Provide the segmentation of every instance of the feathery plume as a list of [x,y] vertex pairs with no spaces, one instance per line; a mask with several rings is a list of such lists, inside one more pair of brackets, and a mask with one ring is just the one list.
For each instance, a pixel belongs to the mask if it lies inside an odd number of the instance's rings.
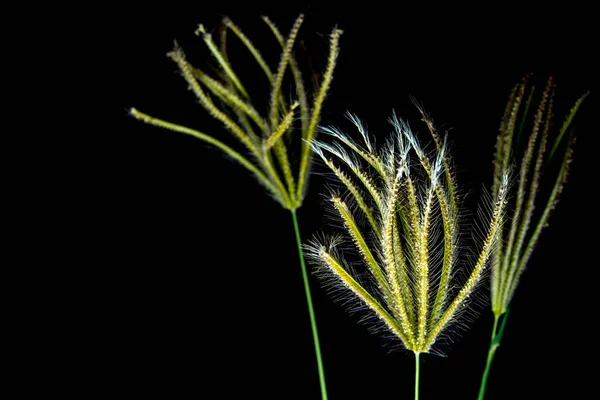
[[[331,202],[344,226],[346,235],[352,242],[368,272],[369,283],[362,283],[360,276],[349,268],[349,264],[330,242],[313,241],[307,247],[312,258],[372,311],[401,342],[405,348],[417,354],[429,352],[439,336],[468,302],[469,297],[484,274],[490,255],[502,226],[505,206],[507,199],[508,173],[504,174],[496,194],[482,244],[468,278],[455,292],[452,288],[459,284],[454,278],[457,258],[458,217],[458,197],[445,137],[440,138],[430,118],[421,109],[422,115],[437,146],[432,154],[427,154],[406,122],[399,119],[394,114],[390,121],[394,129],[393,136],[382,150],[376,150],[359,119],[353,115],[349,117],[360,133],[361,142],[356,142],[337,128],[328,127],[323,129],[335,142],[311,141],[312,148],[348,190],[348,196],[332,195]],[[358,221],[366,216],[366,226],[361,226]]]

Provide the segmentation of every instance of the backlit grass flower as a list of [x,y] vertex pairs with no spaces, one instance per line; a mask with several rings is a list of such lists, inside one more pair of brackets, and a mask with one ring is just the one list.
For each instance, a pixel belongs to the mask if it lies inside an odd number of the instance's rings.
[[324,128],[325,132],[333,138],[333,143],[313,141],[313,149],[347,189],[348,196],[332,195],[331,202],[345,229],[345,238],[349,239],[359,254],[367,272],[367,278],[362,278],[345,258],[339,248],[340,238],[313,241],[308,247],[312,258],[337,281],[367,306],[402,343],[405,348],[414,352],[417,360],[416,399],[418,395],[419,353],[429,353],[436,340],[467,304],[472,293],[486,270],[489,258],[502,225],[506,200],[508,174],[503,175],[495,197],[490,207],[489,221],[482,229],[482,242],[467,278],[461,281],[456,275],[459,254],[457,241],[460,215],[458,193],[445,140],[439,136],[431,120],[422,112],[423,117],[435,143],[435,152],[427,152],[420,144],[408,125],[394,116],[390,122],[395,130],[382,149],[377,149],[358,118],[349,116],[360,134],[360,142],[355,141],[336,128]]

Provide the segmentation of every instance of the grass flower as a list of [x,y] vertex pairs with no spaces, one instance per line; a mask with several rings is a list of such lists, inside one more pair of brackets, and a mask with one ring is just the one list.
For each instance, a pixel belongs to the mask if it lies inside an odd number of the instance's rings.
[[[334,29],[330,36],[330,49],[325,71],[310,104],[300,69],[293,54],[294,44],[303,20],[302,14],[295,22],[286,40],[273,22],[266,17],[262,17],[282,47],[279,65],[275,71],[270,68],[259,51],[237,26],[229,19],[224,19],[225,32],[232,31],[245,46],[262,69],[270,86],[269,110],[262,116],[251,100],[249,94],[228,60],[226,50],[226,40],[222,37],[221,50],[201,24],[195,34],[201,36],[222,70],[221,79],[214,78],[188,62],[181,48],[177,47],[167,55],[178,65],[183,77],[197,98],[201,106],[212,116],[221,122],[224,126],[241,144],[245,150],[245,155],[212,136],[197,130],[155,118],[136,109],[131,109],[132,116],[146,123],[193,136],[217,147],[252,173],[256,178],[285,209],[295,210],[301,206],[304,197],[310,163],[310,149],[306,142],[314,138],[325,98],[331,83],[339,51],[339,40],[342,30]],[[299,141],[300,157],[295,173],[286,143],[293,131],[300,132],[303,141]],[[296,93],[290,94],[298,99],[291,104],[287,104],[282,89],[284,76],[288,68],[292,73]],[[220,100],[224,107],[218,107],[213,98]],[[301,126],[294,127],[294,120],[301,120]]]
[[[220,68],[220,77],[214,78],[188,62],[184,53],[177,45],[168,55],[177,65],[183,77],[205,111],[223,124],[224,128],[240,142],[243,152],[238,151],[213,136],[192,128],[159,119],[132,108],[131,115],[148,124],[193,136],[218,148],[250,172],[282,207],[291,211],[296,235],[318,366],[322,398],[327,399],[326,387],[316,324],[302,250],[296,211],[302,204],[305,195],[311,159],[310,147],[307,143],[314,139],[323,104],[331,83],[339,51],[339,41],[342,31],[334,28],[329,38],[329,54],[324,72],[314,93],[308,93],[300,68],[294,55],[294,45],[304,17],[300,15],[293,25],[286,39],[275,25],[267,16],[262,18],[282,49],[277,69],[272,69],[249,38],[228,18],[224,19],[219,46],[201,24],[195,33],[202,38]],[[230,62],[226,50],[228,32],[233,33],[245,47],[264,73],[269,90],[268,111],[262,115]],[[283,91],[284,78],[288,69],[292,74],[294,92],[286,95]],[[297,143],[300,148],[296,151],[290,151],[289,147]],[[298,160],[291,160],[291,154],[299,154]],[[288,103],[287,98],[296,99]]]
[[[501,232],[501,240],[496,241],[492,254],[493,258],[491,280],[491,303],[494,319],[491,341],[485,370],[483,375],[478,398],[483,400],[491,364],[502,337],[510,305],[521,276],[526,268],[542,230],[548,225],[550,213],[555,208],[567,177],[575,139],[572,128],[572,122],[583,101],[589,92],[579,98],[566,117],[558,132],[553,132],[552,123],[555,88],[551,77],[543,90],[536,98],[535,87],[529,84],[527,77],[512,89],[500,127],[500,132],[497,140],[494,167],[494,179],[492,191],[496,195],[503,189],[502,178],[510,167],[512,157],[520,158],[519,173],[511,196],[513,200],[507,218],[510,222]],[[549,183],[548,191],[540,191],[541,183]],[[530,112],[537,102],[537,106],[532,118]],[[550,182],[541,181],[545,173]],[[523,136],[525,131],[529,131],[528,137]]]
[[[481,231],[481,243],[466,279],[458,277],[459,196],[445,139],[439,136],[430,118],[421,110],[422,115],[435,143],[435,150],[429,153],[420,144],[408,125],[394,115],[390,121],[394,129],[391,137],[379,151],[358,118],[349,116],[361,135],[358,143],[336,128],[324,128],[324,132],[333,138],[334,142],[312,141],[313,149],[347,189],[348,196],[332,195],[331,202],[338,218],[344,223],[344,236],[312,241],[308,248],[312,259],[331,277],[374,313],[390,332],[397,337],[406,349],[414,352],[416,364],[415,383],[415,399],[418,399],[419,354],[430,352],[439,337],[469,302],[469,298],[483,276],[502,225],[506,200],[508,173],[503,174],[495,197],[491,203],[488,221]],[[339,248],[347,238],[359,254],[366,273],[358,272]]]

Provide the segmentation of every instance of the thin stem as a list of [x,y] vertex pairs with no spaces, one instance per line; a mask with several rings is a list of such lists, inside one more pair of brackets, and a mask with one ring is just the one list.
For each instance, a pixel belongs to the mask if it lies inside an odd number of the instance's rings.
[[[478,397],[478,400],[483,400],[485,394],[487,382],[491,366],[496,351],[500,344],[505,328],[508,315],[508,309],[504,314],[494,314],[494,321],[491,338],[486,365],[482,378],[480,389]],[[498,322],[503,315],[501,326],[498,332]]]
[[322,400],[327,400],[327,394],[324,371],[320,349],[320,345],[311,294],[306,267],[304,259],[299,228],[295,209],[291,210],[293,219],[294,227],[298,249],[306,297],[310,319],[317,363],[319,376]]
[[415,373],[415,382],[414,399],[417,400],[419,399],[419,387],[420,367],[420,354],[419,352],[415,352],[415,368],[416,366]]
[[488,354],[485,368],[481,382],[478,398],[478,400],[483,400],[484,398],[487,382],[491,365],[497,346],[494,345],[494,341],[496,336],[497,324],[498,324],[499,316],[494,313],[494,321]]

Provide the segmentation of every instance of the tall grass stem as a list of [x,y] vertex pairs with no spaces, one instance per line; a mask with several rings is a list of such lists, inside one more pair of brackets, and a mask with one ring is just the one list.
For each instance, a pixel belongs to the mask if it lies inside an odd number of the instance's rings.
[[[482,378],[479,392],[478,396],[478,400],[484,400],[488,378],[491,367],[496,351],[500,345],[500,344],[505,328],[509,309],[503,314],[494,314],[494,321],[491,338],[486,365]],[[498,324],[502,317],[502,322],[500,326],[498,332]]]
[[419,389],[420,369],[420,354],[419,352],[415,352],[415,384],[414,395],[414,399],[417,400],[419,399]]
[[308,276],[303,253],[300,232],[296,212],[296,210],[291,210],[298,249],[306,298],[310,319],[316,358],[317,362],[320,385],[322,400],[327,400],[327,392],[322,358],[320,348],[320,344],[314,310]]

